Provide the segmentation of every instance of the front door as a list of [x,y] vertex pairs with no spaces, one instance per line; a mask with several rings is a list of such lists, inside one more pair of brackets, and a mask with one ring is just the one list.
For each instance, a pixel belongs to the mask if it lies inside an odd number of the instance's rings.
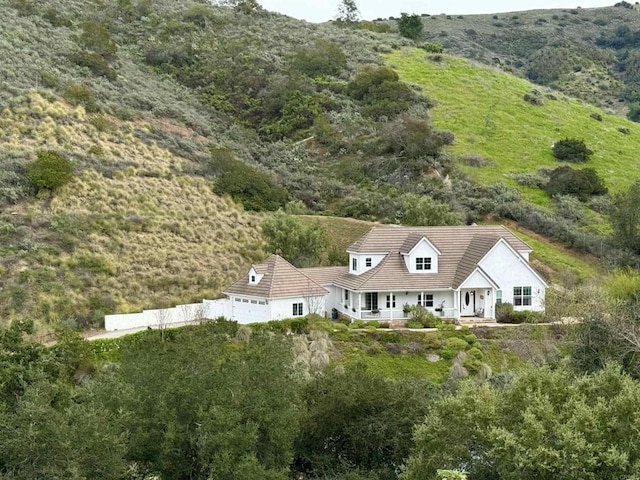
[[460,295],[460,316],[474,316],[476,309],[476,305],[475,290],[461,290]]

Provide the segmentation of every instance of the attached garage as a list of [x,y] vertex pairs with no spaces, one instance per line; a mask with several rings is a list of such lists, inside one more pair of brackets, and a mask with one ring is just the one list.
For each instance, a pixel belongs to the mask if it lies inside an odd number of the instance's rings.
[[248,298],[232,297],[231,319],[240,323],[252,323],[268,321],[270,319],[268,307],[265,300],[252,299]]

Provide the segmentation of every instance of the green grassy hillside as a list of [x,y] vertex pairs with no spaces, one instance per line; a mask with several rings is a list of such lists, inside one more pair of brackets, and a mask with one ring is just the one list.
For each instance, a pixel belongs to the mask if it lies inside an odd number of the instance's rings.
[[[513,174],[533,172],[542,167],[558,167],[561,163],[552,156],[551,147],[554,142],[566,138],[581,138],[595,153],[585,165],[596,169],[613,193],[629,186],[638,176],[639,161],[637,155],[640,144],[640,125],[554,92],[542,89],[544,105],[533,105],[523,100],[524,95],[536,87],[531,83],[495,69],[485,67],[462,58],[443,55],[437,59],[421,50],[403,50],[387,55],[386,60],[405,80],[420,86],[436,104],[430,113],[436,126],[453,132],[457,138],[449,150],[459,158],[478,154],[490,162],[487,166],[474,167],[458,162],[463,171],[482,183],[501,181],[513,187],[518,186]],[[521,188],[527,199],[543,205],[548,204],[550,198],[538,188]],[[601,115],[601,122],[590,116],[595,113]],[[628,135],[618,129],[628,129]]]
[[615,112],[625,114],[630,104],[639,101],[637,66],[638,50],[637,33],[640,29],[640,14],[637,3],[619,2],[614,6],[599,8],[575,8],[521,11],[506,13],[479,15],[442,15],[423,16],[424,41],[441,43],[448,53],[465,57],[513,73]]

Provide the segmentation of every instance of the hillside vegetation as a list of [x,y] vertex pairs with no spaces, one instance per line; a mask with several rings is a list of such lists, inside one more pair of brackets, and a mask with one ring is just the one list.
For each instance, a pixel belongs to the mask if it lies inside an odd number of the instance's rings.
[[609,7],[536,10],[484,15],[443,15],[423,16],[424,40],[441,43],[447,52],[490,65],[529,79],[541,85],[545,85],[609,110],[625,114],[638,102],[639,82],[637,64],[640,53],[638,38],[640,27],[640,12],[635,4],[623,1]]
[[[547,89],[540,89],[540,104],[536,105],[526,101],[523,96],[537,88],[533,83],[459,57],[425,54],[423,50],[396,51],[386,56],[387,61],[395,68],[403,79],[420,86],[435,103],[431,116],[436,126],[454,132],[457,140],[448,150],[457,156],[461,170],[483,183],[490,183],[499,179],[511,186],[518,187],[518,174],[535,173],[541,168],[556,168],[560,163],[553,156],[551,147],[556,141],[566,138],[581,138],[594,152],[587,165],[595,168],[611,192],[623,191],[636,180],[639,164],[637,149],[640,142],[640,125],[592,106]],[[551,199],[541,190],[522,188],[528,199],[546,205]],[[466,165],[464,159],[477,154],[486,160],[485,165]],[[593,118],[592,114],[597,114],[599,119]]]
[[[449,56],[428,60],[406,48],[415,43],[368,22],[314,25],[265,11],[253,2],[232,2],[224,6],[195,2],[128,0],[112,4],[90,1],[13,0],[0,2],[0,12],[6,20],[0,48],[7,61],[2,64],[0,130],[0,317],[2,322],[31,318],[50,329],[61,322],[99,327],[103,315],[211,297],[267,253],[260,225],[275,210],[408,225],[464,224],[494,218],[511,219],[540,234],[604,259],[609,265],[638,263],[634,252],[619,249],[607,223],[609,196],[551,196],[503,174],[528,175],[527,184],[543,184],[550,174],[533,171],[540,166],[555,164],[544,147],[563,136],[593,132],[585,141],[595,153],[590,161],[613,193],[623,189],[633,179],[623,171],[638,130],[620,118],[602,114],[602,122],[588,116],[592,111],[562,96],[534,108],[520,99],[530,86],[521,81]],[[309,263],[343,263],[343,250],[368,224],[322,219],[332,245]],[[74,169],[71,176],[43,175],[54,184],[32,180],[35,158],[68,160]],[[579,280],[589,276],[581,266],[574,267]],[[527,151],[523,136],[535,147]]]

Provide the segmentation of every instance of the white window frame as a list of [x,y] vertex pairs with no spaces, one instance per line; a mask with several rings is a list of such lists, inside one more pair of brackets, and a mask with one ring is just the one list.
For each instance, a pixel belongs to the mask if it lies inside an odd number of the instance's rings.
[[431,270],[432,266],[432,258],[430,257],[417,257],[415,260],[415,267],[417,271],[427,271]]
[[365,311],[372,311],[377,310],[379,309],[378,298],[378,292],[365,292]]
[[355,258],[352,258],[352,269],[353,271],[357,271],[357,267],[358,261],[357,263],[357,258],[353,257]]
[[304,315],[303,304],[302,302],[295,302],[297,303],[293,303],[292,310],[292,316],[296,317],[297,316],[302,316]]
[[372,258],[370,257],[366,257],[365,260],[365,267],[371,267],[372,265]]
[[513,306],[532,306],[532,286],[513,286]]
[[386,296],[386,307],[387,309],[392,308],[396,308],[396,298],[395,294],[391,294]]
[[496,293],[496,304],[502,304],[502,290],[497,290]]
[[434,305],[434,295],[432,294],[424,294],[420,293],[419,295],[418,293],[418,299],[417,304],[424,307],[433,307]]

